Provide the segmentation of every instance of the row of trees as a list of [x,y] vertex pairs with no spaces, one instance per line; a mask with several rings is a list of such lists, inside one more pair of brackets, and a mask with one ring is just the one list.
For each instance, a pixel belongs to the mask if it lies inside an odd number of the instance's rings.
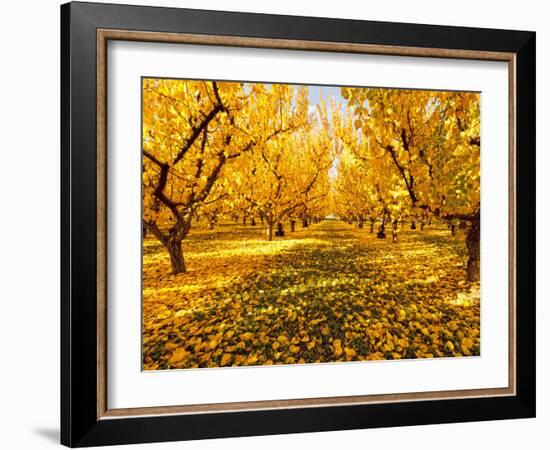
[[380,220],[382,229],[385,223],[407,218],[424,223],[432,218],[447,221],[453,231],[459,222],[467,225],[466,246],[468,251],[467,276],[469,280],[479,280],[480,216],[480,118],[479,95],[474,93],[417,91],[389,89],[342,88],[342,94],[348,103],[348,115],[336,111],[333,115],[335,133],[344,146],[339,158],[338,176],[334,188],[334,204],[340,216],[349,217],[359,222]]
[[479,232],[480,228],[479,165],[480,132],[479,121],[479,95],[471,93],[416,91],[388,89],[342,88],[341,93],[347,104],[342,107],[333,102],[329,112],[323,101],[311,112],[307,86],[145,79],[143,85],[143,224],[168,250],[174,274],[186,271],[182,244],[198,215],[213,224],[221,214],[244,219],[258,217],[265,224],[267,240],[273,239],[278,223],[303,218],[333,214],[361,225],[378,220],[382,228],[388,223],[408,217],[424,222],[434,218],[448,222],[454,227],[460,222],[467,225],[466,244],[468,250],[467,277],[471,280],[479,279]]
[[287,218],[310,213],[329,192],[328,171],[334,156],[326,107],[322,105],[314,113],[310,113],[307,87],[239,83],[145,79],[143,84],[143,222],[145,230],[152,233],[168,250],[174,275],[186,271],[182,243],[191,230],[193,219],[199,215],[210,218],[211,224],[222,211],[232,210],[243,215],[258,214],[266,223],[268,241],[273,239],[275,226]]

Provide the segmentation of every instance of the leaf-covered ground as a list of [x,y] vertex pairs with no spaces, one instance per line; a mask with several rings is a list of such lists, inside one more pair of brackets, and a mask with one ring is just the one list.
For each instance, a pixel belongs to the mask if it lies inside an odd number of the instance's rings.
[[390,237],[382,241],[365,229],[357,229],[343,222],[328,220],[270,242],[264,241],[264,228],[223,225],[212,231],[194,230],[184,243],[188,273],[171,276],[167,253],[152,237],[144,241],[143,282],[143,365],[146,370],[184,368],[280,364],[410,358],[423,358],[480,355],[480,329],[479,283],[466,282],[464,245],[461,236],[453,238],[444,226],[432,226],[423,232],[404,230],[400,232],[398,244],[392,244]]

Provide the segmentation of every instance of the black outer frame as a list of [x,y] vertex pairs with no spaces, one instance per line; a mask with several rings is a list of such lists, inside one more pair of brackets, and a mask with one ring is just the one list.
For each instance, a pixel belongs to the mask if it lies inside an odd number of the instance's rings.
[[[535,403],[535,32],[530,32],[334,19],[87,3],[78,2],[61,5],[61,409],[61,443],[71,447],[305,432],[535,417]],[[270,410],[105,419],[97,419],[97,310],[96,143],[96,32],[97,28],[352,43],[398,46],[507,52],[516,53],[516,268],[517,278],[516,299],[516,372],[517,396],[492,397]]]

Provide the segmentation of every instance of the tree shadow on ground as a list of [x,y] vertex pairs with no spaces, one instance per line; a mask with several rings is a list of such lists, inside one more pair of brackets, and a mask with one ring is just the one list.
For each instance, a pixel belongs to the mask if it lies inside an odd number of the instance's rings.
[[[315,245],[297,245],[290,250],[263,257],[263,272],[249,274],[234,279],[230,285],[205,290],[200,302],[174,315],[173,320],[163,316],[162,321],[151,320],[144,330],[144,362],[146,367],[166,368],[173,367],[168,357],[172,353],[163,345],[166,340],[185,349],[187,359],[176,367],[219,367],[224,354],[230,354],[234,365],[254,365],[266,363],[329,362],[342,359],[342,354],[334,348],[334,341],[344,342],[349,351],[343,358],[349,360],[366,359],[375,353],[388,360],[399,357],[452,356],[461,347],[464,334],[455,333],[455,325],[479,333],[479,308],[466,309],[459,305],[450,304],[446,300],[471,287],[462,280],[464,274],[456,263],[442,270],[437,263],[443,257],[461,261],[454,249],[456,245],[448,241],[407,238],[406,246],[420,245],[424,252],[415,257],[413,253],[400,260],[399,253],[403,247],[360,234],[350,227],[341,227],[336,238],[333,231],[320,228],[307,231],[308,236],[319,242]],[[480,348],[466,345],[465,355],[477,353]],[[406,336],[389,345],[386,341],[389,336]],[[383,258],[389,251],[398,256],[391,259]]]

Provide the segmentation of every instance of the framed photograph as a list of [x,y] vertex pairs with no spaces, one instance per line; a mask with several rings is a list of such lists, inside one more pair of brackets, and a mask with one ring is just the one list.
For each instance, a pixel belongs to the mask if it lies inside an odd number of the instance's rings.
[[61,442],[70,447],[535,417],[535,33],[531,32],[70,2],[61,7],[62,110],[62,317]]

